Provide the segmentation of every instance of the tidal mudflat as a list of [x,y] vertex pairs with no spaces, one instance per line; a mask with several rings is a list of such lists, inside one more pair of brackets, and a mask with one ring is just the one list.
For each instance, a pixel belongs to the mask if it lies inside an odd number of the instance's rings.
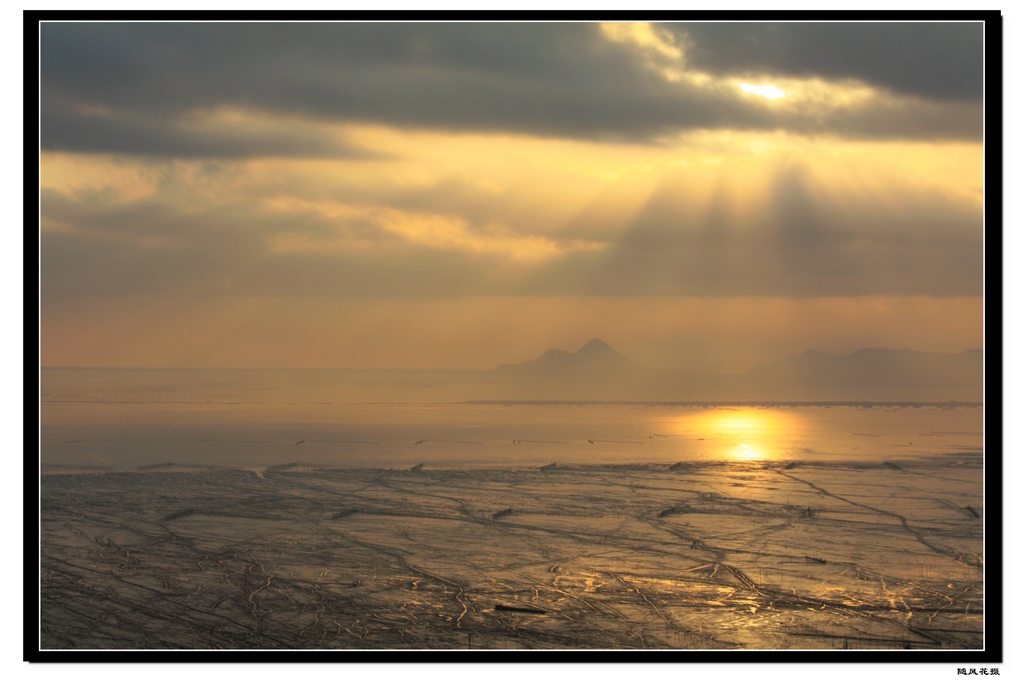
[[984,646],[984,442],[982,407],[950,404],[745,405],[474,400],[508,388],[471,375],[280,372],[60,371],[44,373],[40,498],[40,635],[42,648],[420,649],[433,648],[693,649],[978,648]]
[[983,647],[983,460],[977,451],[878,461],[699,460],[674,463],[480,467],[348,468],[277,466],[243,469],[153,466],[138,470],[46,474],[41,483],[41,647],[46,648],[331,649],[426,648],[967,649]]

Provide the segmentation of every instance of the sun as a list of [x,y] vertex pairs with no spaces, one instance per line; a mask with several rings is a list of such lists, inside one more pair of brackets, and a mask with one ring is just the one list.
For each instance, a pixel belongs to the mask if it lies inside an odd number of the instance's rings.
[[771,100],[775,100],[780,99],[786,96],[786,92],[778,87],[769,84],[761,85],[755,85],[747,83],[739,83],[738,87],[746,93],[751,94]]

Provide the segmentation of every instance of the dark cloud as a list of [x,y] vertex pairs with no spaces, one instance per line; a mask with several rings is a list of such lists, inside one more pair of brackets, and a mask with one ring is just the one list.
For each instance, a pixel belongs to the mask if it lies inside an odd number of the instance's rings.
[[74,108],[51,98],[43,108],[41,119],[43,149],[75,152],[143,155],[151,157],[203,158],[287,157],[368,159],[382,156],[355,146],[343,144],[310,131],[294,130],[257,131],[240,126],[228,130],[204,131],[183,125],[172,117],[155,113],[147,115],[75,112]]
[[687,57],[693,67],[716,74],[734,74],[748,72],[772,73],[796,77],[817,76],[830,79],[855,79],[898,92],[934,100],[955,100],[980,101],[983,93],[983,63],[984,27],[981,22],[811,23],[720,23],[664,24],[665,28],[688,39]]
[[[52,303],[71,299],[94,298],[117,299],[149,295],[182,296],[193,300],[222,297],[277,297],[341,299],[367,297],[425,298],[491,295],[509,292],[509,282],[494,274],[497,258],[473,258],[456,251],[433,251],[406,244],[376,251],[372,254],[319,252],[314,251],[274,253],[252,242],[248,253],[211,246],[171,243],[152,247],[136,241],[117,239],[101,233],[47,233],[42,236],[42,291],[45,300]],[[246,236],[239,233],[237,242],[246,241]]]
[[200,135],[181,123],[190,113],[226,106],[334,121],[361,121],[452,130],[492,130],[589,139],[648,139],[691,128],[778,129],[872,137],[980,138],[981,108],[975,105],[981,49],[971,28],[956,24],[858,25],[684,25],[672,29],[688,35],[691,65],[721,73],[770,72],[858,79],[935,102],[839,116],[778,112],[730,92],[669,82],[647,67],[637,50],[603,39],[596,24],[179,24],[45,23],[42,28],[42,139],[44,148],[179,156],[310,155],[352,155],[359,150],[318,145],[315,139],[299,133],[254,134],[246,129]]
[[[41,277],[43,297],[49,301],[94,297],[119,298],[159,294],[200,298],[224,296],[281,296],[342,298],[368,296],[413,297],[480,295],[508,292],[511,280],[501,275],[503,257],[421,247],[361,219],[328,220],[312,212],[268,213],[244,204],[232,204],[199,212],[156,200],[109,203],[102,194],[86,193],[76,198],[44,190]],[[272,247],[274,236],[326,238],[325,247],[283,252]],[[359,241],[362,248],[336,250],[329,247],[329,240],[340,236]]]

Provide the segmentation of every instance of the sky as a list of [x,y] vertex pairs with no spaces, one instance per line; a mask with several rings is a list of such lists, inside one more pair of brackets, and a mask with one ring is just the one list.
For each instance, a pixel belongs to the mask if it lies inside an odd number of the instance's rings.
[[551,347],[575,350],[597,336],[639,363],[698,371],[739,371],[810,348],[845,353],[869,346],[951,352],[983,347],[983,31],[980,23],[382,24],[46,23],[41,31],[41,260],[43,364],[48,366],[489,368],[534,357]]

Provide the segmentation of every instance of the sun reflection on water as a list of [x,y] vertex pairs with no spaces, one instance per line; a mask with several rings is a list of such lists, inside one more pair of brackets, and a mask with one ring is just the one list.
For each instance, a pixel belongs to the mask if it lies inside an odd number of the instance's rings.
[[708,410],[682,416],[676,423],[677,433],[706,441],[715,456],[738,461],[754,461],[778,458],[784,454],[784,445],[801,431],[800,419],[794,414],[764,409],[740,408]]
[[753,447],[745,443],[742,443],[731,452],[731,456],[736,459],[747,460],[759,460],[765,458],[761,450]]

